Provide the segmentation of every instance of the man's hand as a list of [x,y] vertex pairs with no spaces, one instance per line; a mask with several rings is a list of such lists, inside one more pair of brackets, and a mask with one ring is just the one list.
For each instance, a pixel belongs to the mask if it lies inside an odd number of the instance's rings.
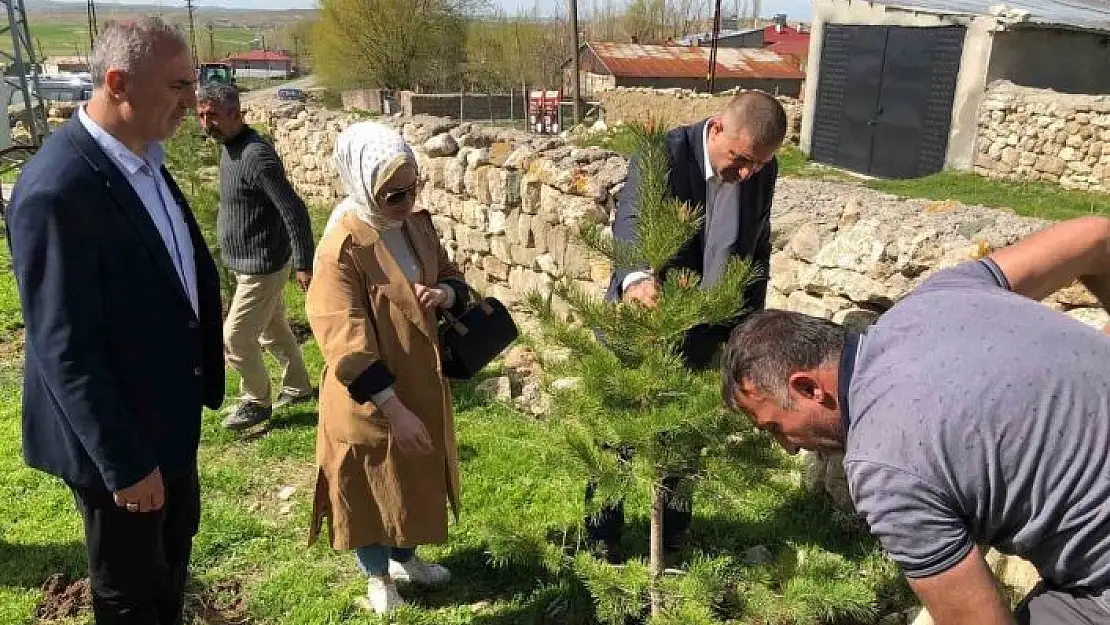
[[436,308],[446,302],[447,295],[441,288],[429,287],[416,282],[414,289],[418,302],[424,310],[428,310]]
[[425,455],[431,452],[433,448],[430,437],[422,421],[403,404],[397,397],[393,396],[380,407],[390,424],[392,436],[403,453],[413,455]]
[[922,602],[936,625],[1016,625],[1016,621],[1005,600],[999,591],[998,586],[979,549],[975,546],[964,560],[952,568],[935,576],[909,580],[910,585]]
[[129,512],[149,512],[159,510],[163,507],[165,496],[163,483],[159,468],[155,468],[153,472],[134,485],[116,492],[112,495],[117,506],[124,508]]
[[312,272],[308,270],[298,270],[295,274],[296,281],[302,289],[302,290],[307,291],[311,283],[312,277]]
[[656,302],[658,287],[656,281],[652,278],[645,278],[630,285],[625,289],[622,296],[622,300],[626,302],[637,302],[647,307],[652,308],[656,307]]

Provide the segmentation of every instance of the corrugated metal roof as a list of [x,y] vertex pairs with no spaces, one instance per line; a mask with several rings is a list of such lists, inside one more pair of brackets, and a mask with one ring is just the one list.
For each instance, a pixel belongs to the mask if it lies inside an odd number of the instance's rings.
[[792,55],[800,57],[804,57],[808,56],[809,48],[809,44],[808,40],[786,40],[770,44],[767,49],[784,56],[788,55]]
[[[694,44],[695,40],[702,42],[712,42],[712,32],[703,32],[686,35],[675,40],[676,45],[687,46]],[[732,37],[761,32],[763,28],[751,28],[747,29],[730,29],[718,31],[718,40],[725,39]]]
[[1014,15],[1015,21],[1039,24],[1070,26],[1090,29],[1110,31],[1110,3],[1106,0],[909,0],[901,1],[879,2],[888,6],[909,9],[919,9],[931,12],[971,15],[994,15],[992,8],[1003,4],[1007,9],[1027,13],[1029,17],[1020,20],[1020,14]]
[[[710,51],[707,47],[666,46],[600,42],[587,43],[613,76],[632,78],[703,78],[708,75]],[[717,48],[715,77],[719,79],[732,78],[805,79],[805,73],[791,60],[765,49],[743,48]]]
[[788,25],[783,27],[779,30],[776,25],[772,24],[764,28],[764,41],[767,46],[780,42],[789,41],[803,41],[808,42],[810,35],[808,31],[802,32],[795,28]]

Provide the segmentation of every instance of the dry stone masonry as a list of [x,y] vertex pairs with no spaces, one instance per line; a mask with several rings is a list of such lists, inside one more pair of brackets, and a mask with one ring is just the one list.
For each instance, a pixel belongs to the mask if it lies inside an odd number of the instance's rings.
[[[610,224],[627,171],[626,158],[601,148],[576,148],[560,139],[430,117],[383,119],[401,130],[417,154],[426,183],[420,200],[431,212],[447,247],[476,287],[515,305],[532,288],[543,288],[564,274],[598,295],[606,288],[611,269],[606,261],[592,256],[575,238],[587,223]],[[770,306],[792,309],[850,324],[869,323],[932,272],[989,253],[1047,225],[1045,220],[1018,216],[1008,211],[943,201],[905,199],[842,182],[784,178],[779,181],[773,207]],[[359,117],[288,104],[253,108],[248,120],[268,125],[295,186],[310,203],[332,207],[341,198],[331,156],[337,133]],[[1101,326],[1110,321],[1093,297],[1079,285],[1051,295],[1044,303],[1092,325]]]
[[1003,80],[992,85],[980,112],[976,165],[976,172],[989,177],[1014,180],[1040,180],[1058,183],[1065,188],[1110,192],[1110,95],[1088,95],[1062,94],[1047,90],[1019,87]]
[[[607,225],[615,209],[615,196],[627,174],[627,160],[614,152],[596,148],[576,148],[557,138],[532,136],[515,130],[492,128],[429,117],[382,120],[396,126],[415,150],[426,183],[419,200],[430,211],[447,248],[473,286],[515,307],[530,290],[545,291],[555,279],[568,277],[590,292],[600,294],[612,269],[608,263],[595,256],[576,240],[581,228],[592,223]],[[250,120],[267,124],[274,133],[275,142],[296,187],[311,202],[333,206],[340,198],[330,152],[339,131],[358,118],[293,105],[252,111]]]

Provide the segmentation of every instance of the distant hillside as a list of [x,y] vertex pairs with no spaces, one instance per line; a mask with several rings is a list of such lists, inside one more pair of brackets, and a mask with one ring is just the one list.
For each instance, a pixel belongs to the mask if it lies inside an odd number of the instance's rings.
[[[272,10],[256,9],[236,9],[213,6],[195,6],[194,13],[197,23],[213,22],[217,24],[228,25],[260,26],[277,25],[313,17],[317,14],[317,9]],[[125,19],[147,15],[158,14],[168,18],[184,18],[188,14],[182,2],[175,1],[171,4],[143,4],[125,5],[98,1],[97,8],[98,20]],[[70,19],[86,16],[85,4],[78,2],[60,2],[53,0],[24,0],[31,21]]]
[[[223,58],[228,55],[264,46],[270,48],[293,49],[292,25],[316,15],[317,10],[265,10],[231,9],[209,6],[195,8],[196,40],[198,56],[203,60]],[[25,0],[32,37],[40,57],[65,56],[81,56],[88,53],[89,43],[86,8],[82,2],[60,2],[52,0]],[[102,24],[111,20],[126,20],[154,14],[162,15],[167,20],[184,26],[187,20],[187,12],[181,0],[167,0],[166,4],[123,5],[97,1],[97,21]],[[0,51],[11,52],[11,34],[0,35]],[[213,26],[211,38],[206,27],[210,22]]]

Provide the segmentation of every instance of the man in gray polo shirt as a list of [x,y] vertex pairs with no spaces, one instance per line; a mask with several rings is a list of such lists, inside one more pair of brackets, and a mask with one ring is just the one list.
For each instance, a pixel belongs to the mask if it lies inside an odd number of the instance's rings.
[[[731,408],[745,412],[788,450],[843,451],[853,502],[939,625],[1088,624],[1110,622],[1110,337],[1036,302],[1079,278],[1105,306],[1110,302],[1110,219],[1086,218],[1059,223],[985,259],[938,271],[881,317],[864,335],[853,334],[826,320],[786,311],[757,312],[733,332],[722,360],[724,396]],[[1045,581],[1012,614],[992,578],[978,545],[985,544],[1032,561]]]

